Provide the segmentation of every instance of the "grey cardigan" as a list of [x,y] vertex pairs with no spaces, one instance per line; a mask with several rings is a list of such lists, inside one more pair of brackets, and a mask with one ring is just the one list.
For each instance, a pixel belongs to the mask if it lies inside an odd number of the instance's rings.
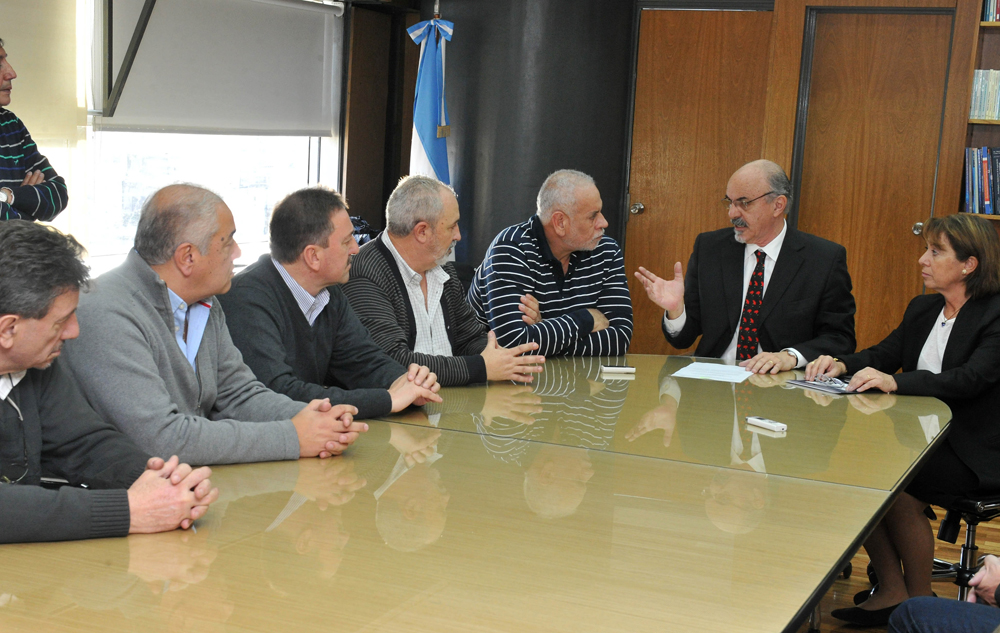
[[176,343],[167,285],[133,249],[123,265],[97,278],[90,291],[82,295],[77,313],[80,325],[80,336],[64,345],[64,356],[85,397],[100,416],[131,437],[143,451],[166,458],[176,453],[182,461],[194,464],[222,464],[299,458],[298,436],[290,419],[305,405],[269,390],[255,378],[231,340],[221,305],[214,301],[196,359],[197,375]]

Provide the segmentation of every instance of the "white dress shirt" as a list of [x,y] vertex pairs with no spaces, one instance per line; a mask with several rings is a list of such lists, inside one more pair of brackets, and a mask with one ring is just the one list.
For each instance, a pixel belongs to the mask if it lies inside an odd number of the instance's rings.
[[[444,285],[449,278],[448,273],[439,265],[429,270],[423,276],[412,269],[399,254],[388,235],[388,231],[383,231],[382,240],[394,258],[406,289],[416,326],[416,338],[413,352],[439,356],[452,356],[452,348],[447,332],[441,301]],[[426,276],[426,300],[421,287],[421,279]]]
[[[756,251],[761,249],[765,254],[763,290],[765,294],[771,275],[773,271],[787,232],[787,222],[785,222],[781,231],[773,240],[763,247],[748,243],[745,247],[741,308],[745,302],[747,289],[757,263]],[[720,358],[728,364],[735,364],[739,331],[737,326],[730,343]],[[664,313],[664,324],[667,331],[672,335],[679,333],[686,323],[686,310],[676,319],[670,320]],[[796,349],[788,348],[796,356],[796,363],[795,368],[803,367],[806,363],[805,359]],[[760,349],[758,344],[758,354]]]
[[0,400],[6,400],[8,396],[13,389],[26,375],[26,370],[14,373],[10,373],[0,376]]

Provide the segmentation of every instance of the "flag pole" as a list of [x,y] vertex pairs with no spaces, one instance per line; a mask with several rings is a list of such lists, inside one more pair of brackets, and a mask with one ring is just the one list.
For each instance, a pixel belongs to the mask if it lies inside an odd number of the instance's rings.
[[436,19],[440,19],[440,0],[435,0],[434,5],[434,18]]

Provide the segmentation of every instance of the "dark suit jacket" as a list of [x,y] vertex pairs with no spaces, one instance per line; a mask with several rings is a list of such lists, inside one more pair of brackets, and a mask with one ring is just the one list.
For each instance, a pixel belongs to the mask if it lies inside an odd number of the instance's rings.
[[[789,227],[777,261],[768,283],[759,317],[759,342],[762,350],[772,352],[793,346],[809,361],[822,354],[842,356],[856,350],[854,323],[855,304],[843,246]],[[667,341],[676,348],[688,347],[702,334],[695,356],[721,357],[733,338],[743,307],[743,266],[745,245],[736,242],[731,228],[701,234],[696,238],[685,279],[685,308],[687,315],[685,326],[675,337],[664,331]]]
[[920,352],[944,305],[944,299],[940,294],[916,296],[908,305],[901,324],[880,343],[863,351],[842,358],[850,374],[870,366],[887,373],[904,372],[895,376],[899,394],[937,397],[952,409],[951,429],[947,438],[958,455],[977,475],[983,488],[1000,488],[1000,424],[997,419],[997,412],[1000,408],[1000,295],[967,302],[958,314],[946,347],[940,375],[916,368]]

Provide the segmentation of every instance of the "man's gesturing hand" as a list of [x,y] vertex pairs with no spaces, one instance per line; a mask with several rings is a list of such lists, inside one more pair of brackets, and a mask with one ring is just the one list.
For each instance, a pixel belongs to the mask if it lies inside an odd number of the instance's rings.
[[332,406],[328,399],[312,401],[291,420],[298,435],[300,450],[300,457],[319,457],[324,458],[342,453],[349,445],[355,441],[360,433],[368,430],[368,424],[354,422],[353,417],[357,412],[357,408],[350,405],[342,405]]
[[676,319],[683,313],[684,305],[684,281],[681,262],[676,262],[674,266],[674,276],[672,280],[663,279],[641,266],[634,275],[643,285],[649,299],[665,310],[669,319]]
[[537,343],[527,343],[509,349],[499,346],[494,333],[490,330],[486,347],[481,354],[485,361],[488,381],[511,380],[519,382],[531,382],[534,377],[530,374],[542,372],[545,357],[537,355],[524,356],[529,352],[535,351],[539,347]]
[[165,462],[159,458],[149,460],[146,471],[137,479],[127,491],[130,515],[130,533],[156,533],[180,528],[187,529],[196,520],[205,514],[209,505],[218,498],[218,489],[212,487],[209,478],[212,471],[207,467],[192,469],[188,464],[180,464],[176,455]]

